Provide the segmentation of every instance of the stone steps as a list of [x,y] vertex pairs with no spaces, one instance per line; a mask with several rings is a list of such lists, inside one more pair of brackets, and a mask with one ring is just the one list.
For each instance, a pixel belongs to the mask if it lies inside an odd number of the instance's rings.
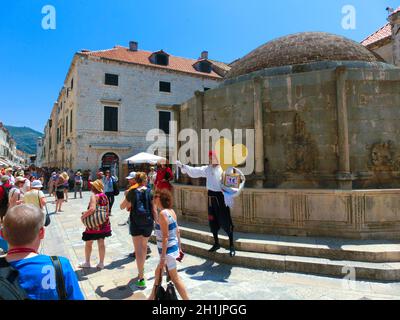
[[[350,240],[298,237],[289,237],[235,233],[235,247],[237,250],[250,252],[300,256],[323,258],[335,260],[347,260],[367,262],[400,262],[400,242],[358,240],[354,241]],[[184,238],[211,245],[214,243],[212,234],[208,231],[206,226],[186,223],[181,221],[180,230],[182,238]],[[225,248],[229,248],[229,238],[221,233],[219,236],[221,246]]]
[[[213,242],[212,234],[206,230],[206,226],[190,224],[181,221],[180,231],[183,250],[187,253],[202,257],[220,263],[244,267],[283,272],[293,272],[338,277],[342,278],[349,277],[354,274],[356,280],[400,281],[400,244],[396,243],[377,241],[357,241],[330,239],[283,237],[236,233],[235,238],[236,256],[231,258],[227,249],[229,244],[227,236],[220,235],[220,241],[222,248],[216,253],[207,252]],[[155,242],[154,235],[150,241]]]

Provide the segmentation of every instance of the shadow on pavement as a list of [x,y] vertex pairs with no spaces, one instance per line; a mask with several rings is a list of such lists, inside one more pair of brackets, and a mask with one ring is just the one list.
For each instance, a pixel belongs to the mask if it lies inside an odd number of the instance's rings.
[[112,300],[123,300],[127,299],[132,300],[145,300],[148,298],[142,293],[143,289],[137,288],[134,281],[138,279],[132,279],[125,285],[121,285],[106,291],[102,290],[103,285],[97,287],[95,291],[96,295],[102,298],[106,298]]
[[[201,265],[188,267],[180,270],[180,272],[185,271],[187,275],[191,275],[191,279],[196,280],[203,281],[226,282],[229,278],[231,274],[232,266],[218,264],[214,266],[214,261],[207,261]],[[204,273],[201,275],[195,276],[196,274],[202,272]]]
[[132,262],[133,260],[134,262],[133,258],[127,257],[120,259],[112,262],[106,266],[105,265],[105,269],[109,270],[116,269],[124,269],[124,267],[123,266]]
[[86,268],[84,269],[80,269],[75,271],[75,273],[77,276],[79,281],[89,280],[88,279],[86,276],[99,272],[99,271],[101,271],[96,268]]

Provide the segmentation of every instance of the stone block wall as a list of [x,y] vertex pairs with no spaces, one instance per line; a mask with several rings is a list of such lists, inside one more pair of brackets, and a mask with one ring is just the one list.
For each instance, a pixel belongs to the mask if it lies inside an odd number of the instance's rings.
[[[263,186],[267,188],[304,188],[309,189],[320,188],[324,189],[341,188],[369,189],[376,188],[400,188],[400,125],[400,73],[398,69],[385,69],[381,67],[353,67],[267,76],[262,74],[258,78],[250,77],[236,81],[231,80],[217,88],[191,99],[180,107],[180,128],[229,129],[240,129],[255,128],[256,87],[259,86],[262,114],[262,119],[264,170]],[[249,186],[252,186],[252,176],[249,176]],[[344,179],[347,187],[342,187]]]
[[[239,197],[235,199],[234,208],[231,212],[236,231],[243,232],[296,236],[334,237],[356,239],[400,239],[400,189],[386,190],[359,190],[355,191],[317,190],[245,189]],[[174,195],[175,209],[179,216],[178,219],[205,224],[207,223],[207,191],[202,187],[178,185],[174,185]]]

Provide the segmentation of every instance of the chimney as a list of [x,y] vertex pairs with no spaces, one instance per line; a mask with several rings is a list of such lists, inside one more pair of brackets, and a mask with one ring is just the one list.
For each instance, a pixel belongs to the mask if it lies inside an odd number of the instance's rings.
[[388,19],[391,24],[392,28],[392,33],[393,45],[392,43],[393,51],[393,63],[398,66],[400,66],[400,10],[397,9],[397,10],[390,14],[389,19]]
[[130,41],[129,44],[129,50],[132,51],[138,51],[138,42],[132,41]]
[[201,59],[208,59],[208,51],[202,51],[201,54]]

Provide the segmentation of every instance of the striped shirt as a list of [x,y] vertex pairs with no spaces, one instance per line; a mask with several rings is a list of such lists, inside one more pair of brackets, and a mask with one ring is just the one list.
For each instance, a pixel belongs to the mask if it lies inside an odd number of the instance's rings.
[[[173,217],[169,214],[167,210],[163,210],[160,214],[166,214],[168,218],[168,238],[167,251],[167,255],[176,258],[179,256],[179,244],[177,234],[177,224]],[[155,231],[157,242],[158,251],[161,256],[162,252],[162,232],[159,224],[157,223],[155,227]]]

